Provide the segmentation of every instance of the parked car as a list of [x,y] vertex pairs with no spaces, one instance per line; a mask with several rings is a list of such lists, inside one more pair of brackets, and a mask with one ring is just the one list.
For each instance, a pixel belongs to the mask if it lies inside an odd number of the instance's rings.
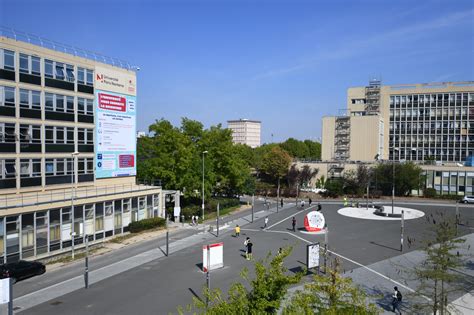
[[44,264],[39,262],[33,261],[34,262],[21,260],[20,261],[11,263],[4,264],[0,265],[0,278],[8,278],[8,277],[12,278],[13,283],[22,280],[42,274],[46,272],[46,268]]
[[464,196],[461,202],[464,203],[474,203],[474,196]]

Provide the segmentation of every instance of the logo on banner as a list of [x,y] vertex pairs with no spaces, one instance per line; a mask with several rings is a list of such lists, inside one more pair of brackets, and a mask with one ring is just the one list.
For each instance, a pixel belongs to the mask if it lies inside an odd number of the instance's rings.
[[304,223],[305,229],[310,232],[315,232],[320,231],[324,228],[325,224],[325,220],[324,216],[321,212],[315,211],[311,211],[305,216]]

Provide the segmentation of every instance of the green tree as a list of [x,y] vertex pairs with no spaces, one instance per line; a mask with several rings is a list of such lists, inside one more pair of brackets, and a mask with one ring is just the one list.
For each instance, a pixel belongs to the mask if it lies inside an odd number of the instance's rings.
[[303,159],[309,157],[310,153],[309,149],[304,142],[298,140],[293,138],[290,138],[285,141],[286,142],[280,143],[280,147],[286,151],[292,156],[297,158],[301,158]]
[[311,160],[321,160],[321,143],[309,140],[304,140],[305,145],[307,146],[309,151],[309,155],[307,158]]
[[422,169],[417,165],[412,162],[407,162],[403,163],[380,163],[374,170],[377,181],[377,185],[384,195],[391,195],[392,191],[392,180],[394,180],[395,186],[395,194],[398,196],[408,196],[411,192],[411,190],[420,188],[423,181],[422,173]]
[[[187,310],[197,313],[212,315],[270,314],[274,314],[280,307],[282,301],[290,285],[299,283],[305,271],[290,275],[287,274],[287,269],[283,263],[284,259],[289,256],[292,250],[291,248],[283,248],[282,253],[271,257],[270,253],[264,260],[255,262],[255,277],[250,279],[248,270],[244,268],[241,273],[241,277],[246,281],[247,285],[238,282],[231,285],[226,299],[219,288],[209,292],[205,288],[204,293],[205,299],[201,300],[194,297],[192,305],[188,305]],[[205,301],[207,297],[210,302],[208,308]],[[182,307],[178,312],[183,313]]]
[[456,272],[457,269],[464,266],[466,262],[465,256],[459,252],[465,239],[461,238],[457,238],[456,224],[454,219],[446,218],[442,213],[437,216],[427,218],[432,226],[432,230],[434,233],[434,238],[430,237],[430,241],[425,242],[424,250],[425,258],[421,263],[416,265],[413,270],[408,271],[409,276],[413,277],[420,283],[416,290],[415,294],[421,297],[415,305],[416,312],[429,312],[433,314],[451,314],[452,308],[447,302],[448,294],[455,292],[465,290],[460,284],[464,276]]
[[280,180],[287,174],[289,166],[291,162],[291,156],[284,150],[277,146],[274,147],[268,152],[264,155],[261,167],[262,167],[262,171],[266,174],[271,178],[277,181],[278,189],[277,187],[279,193],[280,189]]
[[330,266],[328,269],[328,275],[313,275],[313,281],[305,285],[304,290],[296,292],[285,306],[283,310],[283,315],[310,314],[329,314],[334,315],[345,314],[349,315],[358,314],[377,314],[379,313],[375,305],[368,303],[365,292],[353,284],[351,278],[342,276],[340,272],[340,264],[337,258],[330,262]]

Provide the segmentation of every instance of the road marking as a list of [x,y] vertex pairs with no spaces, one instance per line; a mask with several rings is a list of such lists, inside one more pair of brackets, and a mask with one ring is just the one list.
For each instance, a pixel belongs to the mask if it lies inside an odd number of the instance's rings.
[[[295,216],[295,213],[289,216],[284,219],[281,220],[276,223],[273,224],[266,228],[266,230],[267,230],[287,220],[291,217]],[[298,213],[301,211],[309,210],[310,209],[317,206],[318,205],[313,205],[315,206],[311,206],[305,209],[299,210]]]
[[[411,292],[413,293],[416,291],[409,287],[389,277],[384,275],[381,273],[362,264],[344,256],[333,251],[329,250],[327,251],[331,253],[358,266],[363,268],[385,279],[390,281],[398,286],[402,287]],[[279,233],[292,235],[292,236],[301,240],[309,244],[310,244],[314,243],[305,239],[297,235],[290,232],[284,231],[265,231],[268,232]],[[260,230],[250,229],[246,229],[246,230],[253,231],[262,231]],[[431,301],[431,299],[423,295],[421,296],[430,301]]]

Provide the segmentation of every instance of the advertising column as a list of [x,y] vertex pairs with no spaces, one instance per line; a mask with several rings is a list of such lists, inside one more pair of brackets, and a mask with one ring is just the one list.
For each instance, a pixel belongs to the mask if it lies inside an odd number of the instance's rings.
[[95,98],[96,132],[95,150],[96,156],[96,173],[96,179],[123,176],[136,176],[136,77],[133,72],[116,70],[103,67],[95,67]]

